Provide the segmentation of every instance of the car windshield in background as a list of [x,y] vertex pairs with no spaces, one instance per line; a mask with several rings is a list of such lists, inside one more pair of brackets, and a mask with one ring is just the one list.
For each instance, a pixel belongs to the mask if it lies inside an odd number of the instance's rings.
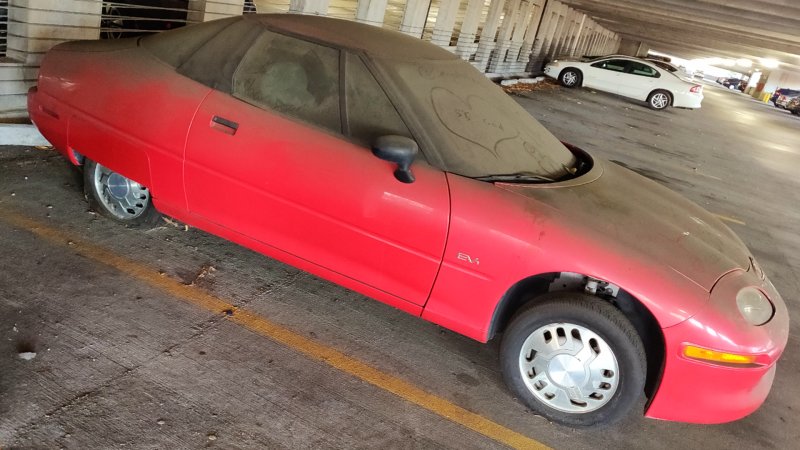
[[401,87],[398,91],[406,93],[414,109],[421,117],[423,123],[432,124],[425,129],[435,141],[436,150],[444,161],[444,170],[468,177],[483,178],[500,175],[525,173],[540,179],[559,180],[571,175],[571,169],[577,161],[573,154],[516,102],[469,64],[460,60],[432,60],[402,61],[380,60],[396,84]]

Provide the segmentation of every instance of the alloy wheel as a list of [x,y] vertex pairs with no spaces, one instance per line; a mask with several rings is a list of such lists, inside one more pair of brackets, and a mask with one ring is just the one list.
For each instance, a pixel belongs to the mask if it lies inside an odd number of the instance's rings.
[[601,408],[612,399],[619,385],[619,366],[616,356],[607,342],[594,332],[584,326],[568,323],[553,323],[537,328],[523,343],[519,356],[519,367],[524,383],[537,400],[554,409],[568,413],[587,413]]
[[147,188],[99,164],[96,164],[92,176],[93,183],[100,202],[107,211],[116,218],[126,220],[137,218],[145,211],[150,201],[150,194]]

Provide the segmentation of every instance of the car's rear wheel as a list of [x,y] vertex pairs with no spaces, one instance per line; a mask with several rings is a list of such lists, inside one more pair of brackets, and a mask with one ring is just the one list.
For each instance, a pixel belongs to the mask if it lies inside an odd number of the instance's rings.
[[648,98],[647,101],[650,108],[656,110],[662,110],[668,107],[671,103],[671,97],[669,93],[662,90],[658,90],[651,93]]
[[635,412],[642,413],[645,398],[646,358],[643,344],[635,329],[622,312],[604,300],[580,293],[555,293],[534,302],[517,313],[505,333],[501,346],[501,363],[505,380],[516,396],[535,412],[552,421],[575,427],[588,427],[613,424]]
[[581,72],[576,69],[568,68],[563,70],[559,76],[559,80],[562,85],[569,88],[573,88],[578,86],[581,84],[582,76]]
[[93,161],[86,159],[84,165],[84,193],[92,209],[116,221],[132,226],[152,226],[158,222],[160,215],[152,204],[152,199],[149,191],[146,187],[115,172]]

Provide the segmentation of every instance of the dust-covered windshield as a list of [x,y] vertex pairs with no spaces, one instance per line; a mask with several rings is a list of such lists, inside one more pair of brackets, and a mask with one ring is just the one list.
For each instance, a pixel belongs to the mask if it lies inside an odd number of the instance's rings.
[[528,173],[555,180],[568,176],[575,162],[574,155],[518,104],[482,74],[463,60],[382,61],[393,80],[425,124],[431,124],[425,129],[435,141],[436,150],[445,162],[444,170],[470,177],[481,177],[519,173]]

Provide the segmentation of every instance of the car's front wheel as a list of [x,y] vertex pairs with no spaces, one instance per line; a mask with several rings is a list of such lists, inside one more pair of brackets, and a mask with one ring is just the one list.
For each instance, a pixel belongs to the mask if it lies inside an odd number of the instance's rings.
[[581,72],[576,69],[568,68],[563,70],[559,76],[559,80],[562,85],[569,88],[573,88],[579,86],[581,82],[582,78]]
[[669,93],[665,91],[658,90],[651,93],[648,98],[647,101],[650,108],[656,110],[662,110],[666,108],[670,105],[671,101],[671,97]]
[[115,172],[93,161],[86,159],[84,165],[84,193],[92,209],[116,221],[132,226],[152,226],[158,222],[160,215],[153,205],[150,193],[146,187]]
[[516,396],[535,412],[555,422],[574,427],[588,427],[615,423],[643,407],[646,372],[646,360],[644,346],[634,327],[623,313],[605,300],[579,293],[552,293],[517,312],[505,333],[501,346],[501,363],[505,380]]

